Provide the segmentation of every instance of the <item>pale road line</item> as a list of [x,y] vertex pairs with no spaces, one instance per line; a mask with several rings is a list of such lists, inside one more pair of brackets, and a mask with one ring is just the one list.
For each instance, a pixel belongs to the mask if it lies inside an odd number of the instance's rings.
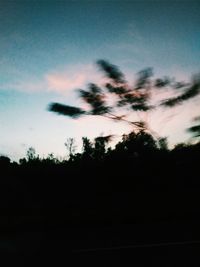
[[196,241],[191,241],[173,242],[159,243],[135,245],[120,246],[112,247],[107,247],[93,248],[81,249],[73,250],[71,251],[75,253],[82,252],[93,252],[100,251],[117,250],[123,249],[138,248],[142,248],[161,247],[168,246],[185,245],[200,244],[200,240],[194,240]]

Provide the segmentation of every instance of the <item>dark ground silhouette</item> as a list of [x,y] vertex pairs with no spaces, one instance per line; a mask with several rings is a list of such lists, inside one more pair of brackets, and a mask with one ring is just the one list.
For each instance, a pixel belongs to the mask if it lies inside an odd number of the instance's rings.
[[[38,262],[41,258],[40,264],[53,260],[59,262],[63,259],[71,266],[77,266],[85,262],[94,266],[143,266],[150,265],[149,256],[153,259],[152,266],[173,266],[177,263],[182,261],[182,266],[188,266],[188,263],[197,264],[200,235],[199,227],[200,219],[200,187],[199,172],[200,142],[193,145],[179,144],[172,151],[167,148],[166,140],[156,140],[148,133],[141,131],[137,133],[132,133],[123,136],[122,140],[112,149],[105,146],[111,137],[99,137],[93,142],[83,137],[83,153],[71,154],[69,160],[60,162],[51,155],[45,159],[39,158],[33,149],[29,149],[26,159],[21,159],[19,164],[11,161],[6,157],[0,157],[1,180],[0,197],[1,212],[0,217],[1,241],[0,245],[2,253],[6,259],[11,260],[10,255],[18,260],[25,256],[27,262],[32,257],[32,264]],[[74,265],[68,262],[72,256]],[[177,254],[177,249],[181,250],[183,254]],[[172,255],[176,255],[176,260],[172,261]],[[120,263],[120,254],[123,259]]]

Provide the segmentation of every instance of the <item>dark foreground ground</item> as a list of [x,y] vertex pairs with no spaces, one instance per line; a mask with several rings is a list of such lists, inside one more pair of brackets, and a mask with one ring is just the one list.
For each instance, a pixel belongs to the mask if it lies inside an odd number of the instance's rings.
[[200,215],[199,208],[200,198],[199,189],[163,190],[159,189],[138,189],[134,192],[122,192],[99,195],[97,200],[88,194],[73,206],[62,206],[60,200],[54,203],[48,202],[41,203],[31,202],[29,193],[21,200],[22,191],[18,191],[18,197],[11,199],[12,193],[7,200],[8,207],[1,207],[0,226],[0,256],[3,266],[23,265],[28,266],[47,266],[51,265],[58,266],[182,266],[200,266]]
[[200,266],[200,177],[199,166],[200,150],[199,146],[170,152],[166,151],[145,152],[143,156],[131,157],[124,152],[119,158],[114,155],[109,159],[99,161],[83,160],[64,163],[46,163],[38,159],[23,163],[20,165],[7,163],[0,171],[0,260],[3,266],[56,266],[123,266],[182,266]]
[[126,225],[103,225],[75,227],[74,226],[62,227],[56,225],[49,227],[45,225],[29,225],[29,227],[24,227],[20,230],[10,229],[1,233],[0,240],[0,248],[1,260],[5,262],[3,266],[12,266],[12,264],[24,264],[27,266],[47,266],[51,264],[55,266],[200,266],[200,220],[189,221],[149,223]]

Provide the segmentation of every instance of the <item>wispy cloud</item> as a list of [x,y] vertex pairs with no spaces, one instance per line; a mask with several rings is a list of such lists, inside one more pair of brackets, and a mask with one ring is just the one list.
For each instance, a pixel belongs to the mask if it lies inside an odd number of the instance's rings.
[[65,74],[55,73],[51,73],[53,74],[47,74],[45,77],[47,84],[48,89],[54,91],[62,93],[66,92],[70,90],[81,86],[84,85],[86,76],[82,73],[79,73],[70,77]]
[[89,83],[91,82],[100,84],[104,81],[104,77],[102,75],[98,70],[95,65],[78,65],[68,66],[61,69],[56,69],[50,70],[42,76],[38,78],[32,76],[28,77],[26,74],[23,80],[23,72],[20,76],[20,80],[15,80],[11,82],[7,83],[5,82],[0,85],[0,89],[9,90],[9,89],[14,90],[26,92],[30,93],[43,91],[49,92],[47,91],[55,92],[59,94],[64,95],[69,94],[72,90],[84,87]]
[[95,65],[89,64],[87,65],[78,65],[72,66],[65,68],[62,70],[57,70],[51,71],[45,75],[45,82],[46,80],[48,90],[66,94],[70,92],[71,90],[83,87],[87,84],[91,82],[101,84],[104,80],[104,78]]

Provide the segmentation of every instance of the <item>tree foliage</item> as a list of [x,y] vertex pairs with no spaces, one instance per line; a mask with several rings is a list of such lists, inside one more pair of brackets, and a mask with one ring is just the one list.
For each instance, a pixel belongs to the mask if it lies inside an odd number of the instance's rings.
[[67,138],[67,140],[64,144],[67,150],[68,156],[71,158],[75,152],[76,150],[75,139],[73,138]]
[[[147,68],[137,73],[137,78],[134,84],[130,84],[127,82],[124,74],[120,71],[118,67],[105,60],[98,60],[96,63],[100,70],[105,74],[106,80],[102,86],[92,83],[88,84],[87,89],[79,89],[78,92],[81,99],[88,104],[90,109],[87,111],[81,108],[57,103],[51,103],[48,108],[48,110],[63,115],[68,116],[75,119],[85,115],[102,116],[117,121],[124,121],[132,125],[133,130],[142,131],[148,131],[149,128],[146,122],[141,120],[135,121],[128,119],[129,113],[140,112],[149,112],[147,111],[158,109],[159,107],[172,108],[185,102],[199,95],[200,91],[200,76],[198,75],[193,76],[190,82],[180,82],[168,77],[158,78],[153,78],[153,68]],[[155,103],[152,98],[152,92],[158,90],[164,90],[167,89],[171,91],[171,96]],[[199,126],[190,127],[190,132],[199,132]],[[115,100],[113,104],[109,104],[108,100],[111,95]],[[120,112],[123,112],[122,116]]]
[[195,117],[197,118],[193,118],[195,119],[192,121],[197,122],[199,123],[189,128],[188,129],[189,132],[193,134],[194,137],[200,137],[200,117]]

